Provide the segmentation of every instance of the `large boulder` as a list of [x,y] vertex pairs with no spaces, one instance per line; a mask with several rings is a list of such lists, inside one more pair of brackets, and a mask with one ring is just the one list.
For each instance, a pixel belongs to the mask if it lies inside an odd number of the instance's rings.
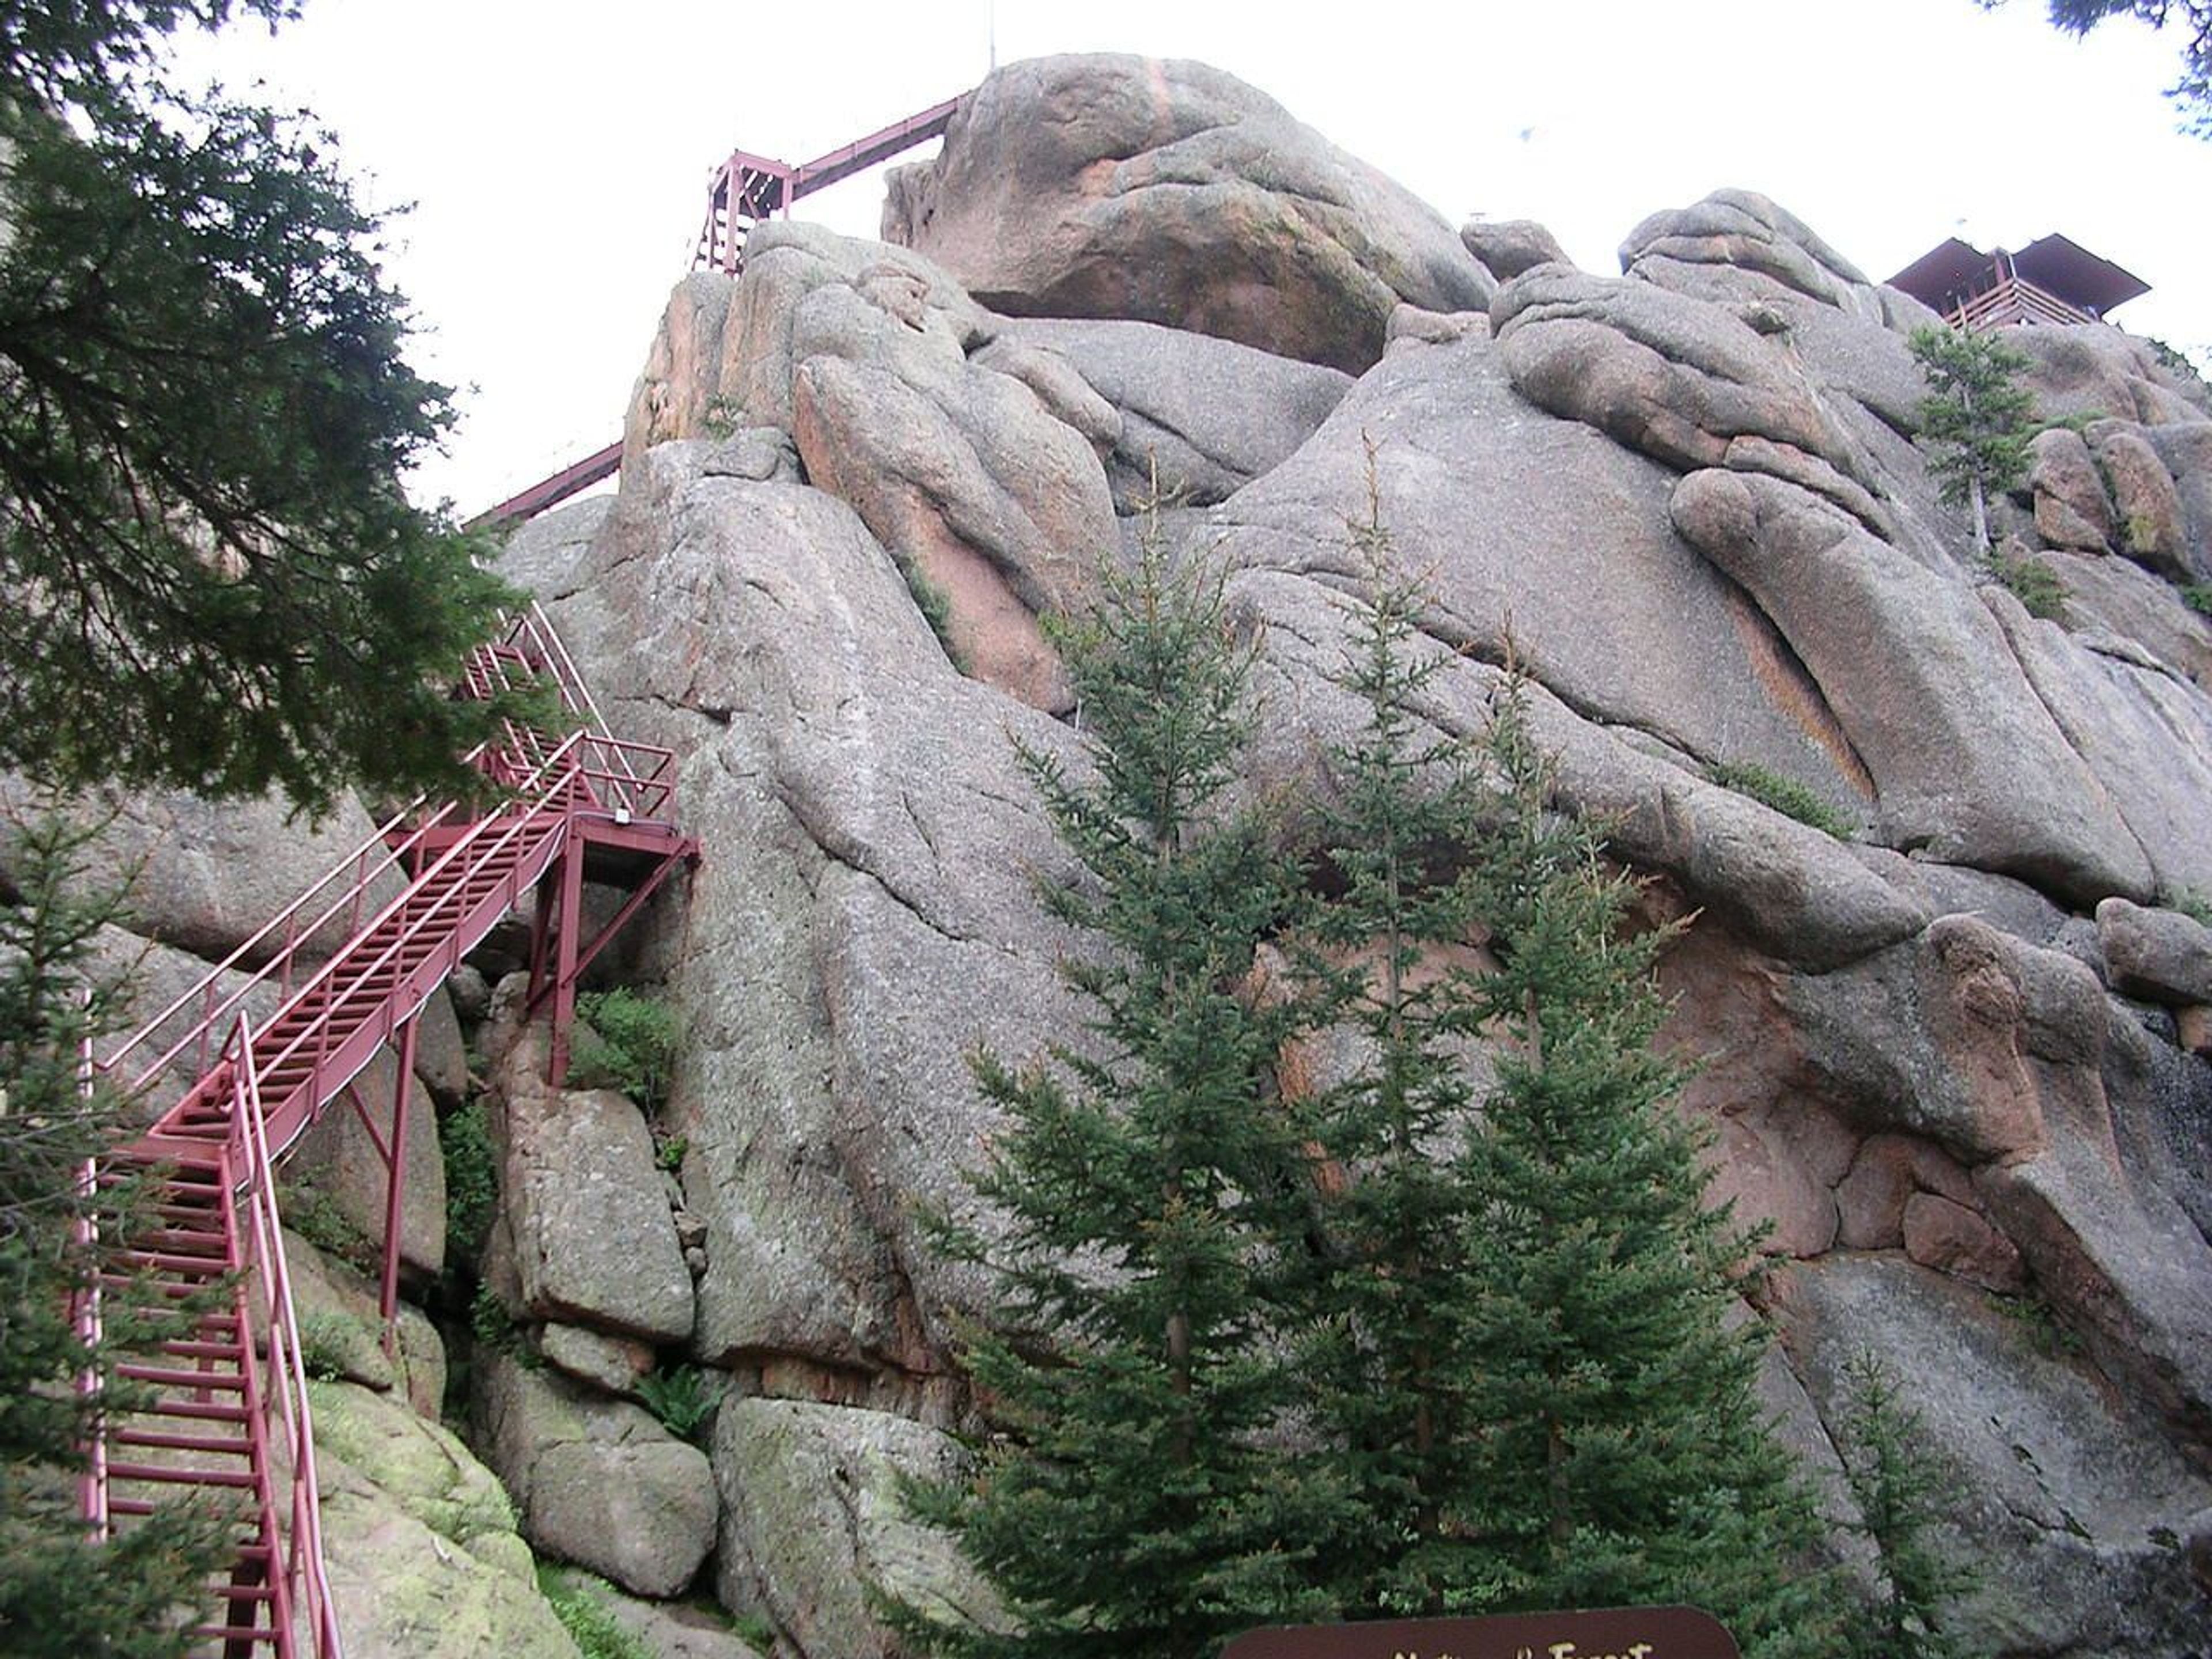
[[640,1595],[665,1599],[689,1586],[714,1545],[717,1506],[708,1458],[696,1447],[674,1437],[637,1406],[604,1398],[522,1364],[510,1354],[488,1358],[479,1397],[488,1431],[488,1455],[521,1509],[525,1534],[542,1551],[589,1569]]
[[717,1579],[719,1597],[731,1610],[763,1613],[798,1651],[811,1656],[869,1654],[900,1659],[915,1650],[882,1620],[884,1601],[897,1600],[951,1623],[1005,1629],[1006,1619],[988,1583],[960,1553],[954,1538],[912,1520],[902,1488],[906,1480],[948,1480],[962,1473],[967,1456],[948,1435],[902,1417],[792,1400],[747,1399],[726,1407],[718,1419],[713,1455],[726,1516]]
[[1531,220],[1490,221],[1478,218],[1462,225],[1460,234],[1462,244],[1499,281],[1508,280],[1536,265],[1548,263],[1570,264],[1573,263],[1550,229]]
[[2031,364],[2024,378],[2045,419],[2081,416],[2094,420],[2110,418],[2154,424],[2201,421],[2209,411],[2192,404],[2146,343],[2100,323],[2022,327],[2007,331],[2007,341],[2027,356]]
[[692,1286],[657,1165],[650,1130],[637,1106],[611,1090],[555,1090],[545,1081],[550,1040],[542,1026],[532,1028],[510,1046],[498,1064],[490,1127],[501,1156],[501,1205],[495,1227],[503,1235],[521,1310],[536,1318],[564,1320],[653,1342],[680,1342],[692,1333],[695,1314]]
[[2097,465],[2110,484],[2119,550],[2151,569],[2176,581],[2189,581],[2212,567],[2202,548],[2192,550],[2183,500],[2174,477],[2142,429],[2120,422],[2100,422],[2091,428],[2090,438]]
[[1758,327],[1732,310],[1645,282],[1596,276],[1544,264],[1503,286],[1491,304],[1491,320],[1516,390],[1540,407],[1596,428],[1622,444],[1678,471],[1723,467],[1787,478],[1820,493],[1878,532],[1887,529],[1892,517],[1875,498],[1882,487],[1874,464],[1802,372]]
[[987,363],[1010,344],[1044,351],[1060,357],[1119,414],[1107,455],[1108,475],[1118,511],[1132,514],[1154,496],[1196,507],[1216,503],[1289,458],[1340,402],[1352,382],[1342,373],[1211,337],[1135,321],[1013,319],[981,359]]
[[[1983,593],[2034,693],[2075,752],[2080,756],[2148,862],[2154,890],[2169,893],[2197,888],[2212,891],[2212,835],[2207,835],[2203,804],[2212,798],[2212,690],[2182,678],[2145,653],[2032,617],[2010,594],[1992,587]],[[2098,902],[2093,889],[2076,892],[2085,906]]]
[[1675,489],[1671,515],[1678,530],[1754,598],[1815,680],[1875,781],[1884,840],[1949,860],[2017,874],[2088,902],[2114,891],[2143,896],[2154,884],[2150,861],[2102,787],[2052,720],[1994,618],[1970,586],[1905,555],[1808,490],[1783,480],[1711,469],[1692,472]]
[[[1080,1026],[1054,966],[1077,943],[1044,912],[1033,884],[1071,873],[1015,757],[1012,738],[1066,758],[1076,747],[1066,728],[950,668],[883,550],[848,507],[817,490],[702,476],[690,445],[650,450],[600,536],[561,577],[556,620],[586,659],[635,665],[602,700],[622,728],[685,754],[681,810],[710,851],[691,881],[683,936],[656,965],[690,1037],[666,1117],[690,1144],[684,1170],[688,1207],[707,1225],[695,1352],[709,1361],[823,1366],[904,1397],[937,1387],[951,1340],[945,1310],[977,1307],[978,1282],[927,1247],[916,1212],[930,1203],[973,1213],[961,1170],[976,1160],[994,1120],[975,1091],[967,1056],[980,1039],[1022,1056]],[[536,536],[535,526],[509,556],[530,561]]]
[[[973,673],[1042,708],[1064,708],[1066,690],[1038,616],[1083,607],[1094,559],[1115,542],[1114,510],[1100,457],[1121,434],[1115,409],[1056,358],[1046,363],[1009,341],[986,356],[998,325],[931,263],[905,250],[835,236],[812,227],[769,222],[752,233],[745,274],[732,295],[726,278],[690,277],[673,293],[652,355],[633,398],[625,445],[632,471],[652,443],[682,438],[711,440],[698,465],[709,475],[760,481],[799,476],[849,503],[895,559],[952,654]],[[779,433],[787,435],[793,465],[785,469]]]
[[[1364,377],[1293,459],[1240,490],[1195,532],[1239,571],[1240,588],[1269,594],[1266,607],[1328,608],[1334,593],[1365,575],[1347,526],[1369,518],[1370,465],[1380,520],[1399,569],[1427,573],[1434,599],[1422,626],[1437,641],[1493,663],[1514,651],[1545,685],[1587,717],[1650,736],[1686,759],[1753,762],[1804,781],[1842,806],[1863,802],[1863,771],[1811,685],[1764,619],[1666,520],[1672,474],[1574,420],[1552,418],[1522,401],[1492,343],[1475,337],[1401,352]],[[1293,710],[1337,670],[1332,647],[1313,650],[1271,708]],[[1285,626],[1283,649],[1295,649],[1302,630]]]
[[1877,328],[1885,324],[1885,300],[1868,277],[1796,216],[1757,192],[1729,188],[1714,192],[1692,206],[1653,214],[1632,230],[1619,250],[1624,274],[1710,297],[1736,299],[1783,291],[1804,296]]
[[1492,279],[1437,214],[1389,179],[1329,143],[1255,88],[1203,64],[1111,55],[1048,58],[1001,68],[960,103],[938,157],[891,173],[884,238],[928,254],[992,309],[1029,315],[1132,318],[1203,332],[1358,374],[1381,357],[1389,313],[1400,300],[1441,312],[1480,308],[1489,298]]

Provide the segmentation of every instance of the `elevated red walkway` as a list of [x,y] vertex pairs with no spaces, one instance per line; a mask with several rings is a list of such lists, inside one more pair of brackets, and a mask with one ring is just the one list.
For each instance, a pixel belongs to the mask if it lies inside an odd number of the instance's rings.
[[[471,659],[460,695],[487,697],[529,680],[552,690],[576,729],[563,736],[512,724],[472,762],[506,793],[488,809],[414,806],[397,816],[153,1020],[90,1069],[130,1096],[169,1100],[143,1136],[118,1149],[88,1179],[146,1182],[149,1219],[129,1237],[105,1243],[103,1283],[172,1299],[193,1310],[181,1334],[116,1368],[141,1396],[106,1424],[82,1491],[86,1520],[102,1536],[187,1494],[214,1495],[234,1506],[236,1553],[196,1633],[230,1659],[342,1651],[323,1563],[307,1379],[282,1242],[274,1166],[341,1099],[362,1113],[387,1169],[382,1291],[387,1346],[397,1300],[399,1218],[417,1018],[427,1001],[505,914],[533,899],[531,1008],[552,1008],[556,1080],[564,1066],[577,975],[697,848],[675,827],[672,754],[612,737],[544,616],[534,605]],[[355,1084],[380,1048],[398,1054],[391,1123],[381,1131],[362,1107]],[[630,896],[606,927],[585,939],[580,893],[586,878],[627,886]],[[78,1310],[87,1335],[98,1333],[97,1297]]]
[[[708,207],[694,253],[693,269],[715,269],[732,276],[742,274],[744,241],[755,224],[781,210],[787,217],[792,204],[945,133],[960,100],[941,102],[808,161],[796,164],[735,149],[710,177]],[[525,521],[614,475],[619,468],[623,445],[617,441],[486,510],[469,521],[471,528]]]

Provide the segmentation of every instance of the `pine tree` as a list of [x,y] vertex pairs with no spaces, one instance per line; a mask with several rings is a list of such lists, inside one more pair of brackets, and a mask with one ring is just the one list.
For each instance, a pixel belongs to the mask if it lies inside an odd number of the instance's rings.
[[[138,1524],[111,1543],[94,1544],[79,1516],[75,1483],[100,1410],[127,1410],[132,1394],[112,1373],[116,1355],[164,1334],[184,1334],[174,1316],[112,1293],[103,1297],[98,1340],[76,1324],[72,1310],[94,1271],[86,1228],[112,1238],[135,1209],[129,1188],[86,1187],[82,1174],[118,1127],[116,1103],[82,1087],[80,1045],[100,1030],[115,991],[89,970],[95,940],[117,912],[114,896],[83,890],[81,856],[94,830],[49,812],[21,827],[5,863],[16,882],[11,904],[0,905],[0,1651],[67,1659],[94,1652],[131,1659],[170,1659],[191,1646],[176,1630],[171,1610],[206,1581],[226,1549],[219,1516],[174,1509]],[[96,1398],[74,1386],[87,1374],[102,1381]]]
[[1221,798],[1247,730],[1249,653],[1230,638],[1221,577],[1147,547],[1132,573],[1108,574],[1097,611],[1055,633],[1079,696],[1092,768],[1080,775],[1034,749],[1021,757],[1058,831],[1088,876],[1079,890],[1046,889],[1053,909],[1093,936],[1100,949],[1066,970],[1091,1006],[1090,1048],[1059,1048],[1017,1070],[986,1052],[975,1063],[981,1090],[1008,1120],[975,1187],[1005,1220],[1000,1243],[955,1235],[951,1248],[995,1269],[1001,1293],[996,1332],[976,1336],[968,1363],[1000,1434],[971,1486],[917,1495],[920,1513],[957,1529],[963,1550],[1000,1588],[1023,1633],[932,1628],[908,1609],[905,1627],[937,1650],[962,1654],[1194,1659],[1250,1625],[1323,1609],[1301,1583],[1321,1525],[1316,1487],[1269,1442],[1286,1399],[1287,1369],[1267,1338],[1273,1255],[1300,1162],[1285,1116],[1269,1098],[1273,1065],[1294,1011],[1253,993],[1255,950],[1285,918],[1294,872]]
[[1838,1651],[1841,1596],[1807,1559],[1822,1534],[1810,1495],[1770,1431],[1753,1388],[1765,1335],[1755,1322],[1733,1327],[1734,1279],[1754,1242],[1728,1212],[1703,1203],[1702,1133],[1669,1108],[1682,1073],[1651,1046],[1664,1010],[1650,977],[1662,935],[1624,931],[1632,883],[1602,866],[1593,827],[1550,811],[1553,769],[1530,730],[1525,686],[1514,677],[1498,696],[1485,752],[1497,792],[1480,881],[1498,968],[1483,980],[1484,1007],[1500,1051],[1481,1132],[1469,1142],[1468,1177],[1485,1190],[1485,1208],[1468,1244],[1476,1287],[1466,1340],[1483,1357],[1468,1407],[1480,1429],[1461,1505],[1452,1517],[1483,1563],[1469,1606],[1494,1610],[1681,1601],[1708,1609],[1732,1630],[1748,1658]]
[[1945,1552],[1936,1534],[1945,1471],[1923,1447],[1921,1419],[1900,1401],[1896,1380],[1870,1352],[1853,1355],[1844,1373],[1849,1392],[1840,1444],[1846,1480],[1859,1511],[1862,1529],[1878,1551],[1881,1582],[1875,1602],[1868,1612],[1861,1650],[1884,1659],[1956,1659],[1960,1644],[1944,1626],[1944,1606],[1978,1588],[1978,1577],[1966,1562]]
[[414,374],[403,357],[410,319],[377,263],[384,222],[363,208],[331,160],[331,139],[303,118],[164,83],[161,40],[178,25],[217,25],[236,12],[276,21],[296,9],[288,0],[130,0],[98,4],[0,3],[0,763],[59,785],[119,781],[250,795],[275,786],[313,808],[353,781],[404,798],[425,787],[457,794],[471,782],[458,757],[496,729],[497,709],[445,694],[509,594],[446,520],[406,501],[398,474],[453,423],[449,391]]
[[1937,478],[1941,501],[1971,507],[1977,552],[1986,556],[1992,546],[1987,511],[1989,496],[2014,489],[2026,477],[2033,400],[2015,378],[2030,366],[2025,355],[1994,335],[1942,327],[1922,327],[1910,336],[1910,349],[1922,366],[1930,391],[1917,410],[1920,441],[1929,450],[1929,470]]
[[1351,641],[1340,682],[1364,708],[1364,725],[1327,756],[1334,795],[1315,824],[1333,890],[1310,914],[1304,969],[1320,995],[1316,1017],[1357,1037],[1363,1058],[1358,1071],[1304,1104],[1312,1145],[1329,1177],[1315,1184],[1316,1252],[1297,1295],[1310,1334],[1301,1367],[1310,1420],[1325,1443],[1314,1460],[1346,1494],[1339,1534],[1322,1556],[1331,1595],[1347,1614],[1441,1613],[1462,1582],[1466,1550],[1450,1525],[1482,1428],[1469,1395],[1478,1357],[1468,1348],[1465,1297],[1473,1288],[1468,1251],[1480,1198],[1462,1153],[1474,1103],[1466,1051],[1481,1018],[1468,969],[1450,957],[1480,935],[1479,836],[1486,811],[1486,794],[1464,743],[1426,735],[1415,705],[1453,659],[1449,653],[1414,653],[1425,589],[1395,572],[1370,477],[1369,521],[1352,531],[1367,585],[1351,611]]

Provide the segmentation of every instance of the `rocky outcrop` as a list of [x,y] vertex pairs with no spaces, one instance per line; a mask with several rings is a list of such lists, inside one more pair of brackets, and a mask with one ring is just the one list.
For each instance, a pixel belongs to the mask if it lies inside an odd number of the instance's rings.
[[1295,120],[1272,100],[1232,76],[1196,63],[1102,55],[1041,59],[1000,69],[960,103],[939,157],[890,173],[884,239],[927,253],[991,308],[1028,315],[1136,319],[1209,334],[1358,374],[1381,356],[1387,318],[1399,300],[1442,312],[1480,308],[1488,298],[1492,278],[1431,208]]
[[313,1396],[326,1559],[336,1610],[348,1652],[360,1659],[413,1659],[429,1652],[458,1659],[574,1659],[577,1649],[535,1587],[532,1552],[514,1531],[514,1511],[499,1482],[453,1436],[388,1397],[344,1382],[314,1384]]
[[1026,363],[1013,353],[1043,353],[1066,361],[1081,381],[1112,406],[1115,417],[1103,448],[1116,511],[1127,516],[1155,497],[1173,505],[1212,506],[1290,458],[1342,399],[1352,382],[1340,372],[1209,337],[1143,322],[1034,319],[1012,321],[980,360],[994,367],[1006,353],[1006,372],[1020,374]]
[[1947,1630],[1967,1651],[2185,1654],[2212,1635],[2200,1577],[2212,1558],[2212,1485],[2165,1442],[2157,1425],[2110,1394],[2033,1312],[2011,1318],[1974,1288],[1895,1259],[1839,1260],[1801,1270],[1792,1295],[1790,1346],[1798,1370],[1830,1423],[1848,1419],[1851,1395],[1846,1374],[1855,1355],[1869,1353],[1912,1403],[1921,1424],[1908,1454],[1940,1471],[1934,1485],[1949,1529],[1944,1545],[1971,1538],[1978,1590],[1947,1620]]
[[1573,263],[1548,228],[1533,221],[1521,220],[1497,222],[1476,219],[1461,228],[1462,243],[1492,275],[1502,283],[1538,264],[1551,263],[1570,264]]
[[[693,1351],[717,1364],[802,1360],[902,1401],[928,1397],[943,1368],[945,1306],[973,1304],[974,1291],[922,1245],[915,1199],[972,1209],[957,1171],[988,1124],[969,1081],[965,1052],[982,1035],[1024,1053],[1079,1023],[1052,965],[1073,943],[1040,911],[1031,884],[1066,868],[1013,758],[1009,734],[1058,754],[1075,751],[1064,726],[954,672],[921,620],[885,553],[849,509],[817,489],[738,483],[702,471],[697,446],[667,443],[646,456],[595,538],[560,576],[562,625],[588,660],[628,653],[647,676],[607,686],[610,718],[689,756],[682,793],[687,824],[715,850],[692,878],[683,933],[656,964],[693,1040],[669,1118],[688,1141],[686,1202],[708,1228]],[[533,526],[516,540],[514,557],[534,560],[558,530]]]

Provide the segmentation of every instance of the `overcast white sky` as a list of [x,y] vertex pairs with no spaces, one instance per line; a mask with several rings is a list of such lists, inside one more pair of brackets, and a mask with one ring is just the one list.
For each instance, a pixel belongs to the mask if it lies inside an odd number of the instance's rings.
[[[1555,0],[1547,5],[1368,3],[1324,8],[1233,0],[847,0],[782,7],[658,0],[308,0],[306,17],[276,35],[249,28],[179,48],[184,73],[313,110],[339,135],[343,159],[377,205],[412,203],[389,269],[419,315],[418,366],[462,389],[465,422],[416,489],[473,513],[614,439],[668,289],[687,270],[710,169],[734,147],[801,161],[975,85],[990,61],[1096,49],[1200,58],[1237,74],[1461,223],[1473,215],[1543,220],[1586,270],[1615,272],[1614,246],[1643,216],[1733,185],[1767,192],[1878,280],[1950,234],[2014,246],[2057,229],[2154,285],[2115,320],[2212,361],[2212,143],[2181,137],[2161,89],[2174,78],[2179,43],[2124,21],[2078,42],[2051,30],[2036,0],[1985,15],[1970,0]],[[799,204],[799,216],[872,236],[881,181],[866,175]]]

